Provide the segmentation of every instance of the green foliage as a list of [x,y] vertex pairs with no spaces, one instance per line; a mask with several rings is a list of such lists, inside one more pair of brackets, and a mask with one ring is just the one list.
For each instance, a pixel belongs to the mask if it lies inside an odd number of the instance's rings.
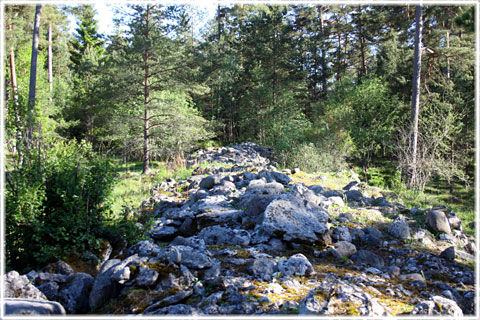
[[400,103],[396,97],[389,92],[385,82],[380,78],[372,77],[370,78],[364,78],[360,84],[352,84],[346,83],[336,88],[326,107],[328,114],[337,127],[346,129],[353,142],[354,147],[353,154],[359,157],[364,167],[368,167],[374,155],[381,155],[381,153],[392,140],[395,127],[394,126],[400,119],[401,112]]
[[42,265],[74,252],[95,251],[100,249],[100,238],[103,231],[103,217],[109,210],[108,198],[112,189],[113,177],[110,162],[102,159],[91,151],[91,146],[84,144],[58,142],[41,154],[34,154],[25,167],[21,167],[7,173],[6,202],[6,252],[7,264],[15,269]]

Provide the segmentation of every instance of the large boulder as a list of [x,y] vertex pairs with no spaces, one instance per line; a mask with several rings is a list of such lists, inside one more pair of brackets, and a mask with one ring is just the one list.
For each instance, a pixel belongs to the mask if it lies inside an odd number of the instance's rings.
[[89,296],[89,306],[91,309],[95,309],[101,306],[101,304],[110,299],[116,297],[119,293],[121,287],[118,281],[112,276],[126,267],[133,266],[137,267],[146,262],[147,258],[145,257],[140,257],[136,254],[124,260],[114,259],[108,260],[103,263],[97,276],[95,279],[92,289]]
[[30,316],[37,315],[41,316],[56,315],[64,315],[66,314],[65,310],[61,304],[57,302],[36,300],[32,299],[21,299],[7,298],[3,300],[4,306],[4,316]]
[[268,233],[274,236],[281,237],[286,241],[295,241],[312,243],[318,240],[318,235],[323,235],[329,230],[325,223],[320,221],[318,215],[311,210],[308,210],[298,198],[289,196],[281,198],[273,201],[268,205],[264,213],[260,227]]
[[84,273],[76,273],[72,279],[59,291],[58,296],[58,301],[60,301],[65,308],[67,312],[71,314],[86,313],[89,311],[89,295],[94,283],[94,279],[91,275]]
[[439,210],[432,210],[427,213],[426,220],[427,225],[431,227],[435,232],[445,233],[449,234],[451,233],[451,229],[448,221],[446,216],[444,212]]
[[29,279],[25,275],[21,275],[16,271],[11,271],[4,275],[4,294],[5,298],[21,298],[31,300],[47,300],[47,297],[40,290],[30,283]]

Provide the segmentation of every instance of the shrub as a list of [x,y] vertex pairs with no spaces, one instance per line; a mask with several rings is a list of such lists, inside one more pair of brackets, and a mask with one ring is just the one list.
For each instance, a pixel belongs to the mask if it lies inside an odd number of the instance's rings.
[[91,146],[85,143],[58,142],[40,154],[31,155],[25,166],[7,173],[6,200],[6,255],[7,265],[16,269],[37,266],[59,259],[68,253],[100,250],[101,236],[104,231],[104,214],[110,210],[109,196],[112,189],[113,175],[110,162],[101,158],[92,151]]

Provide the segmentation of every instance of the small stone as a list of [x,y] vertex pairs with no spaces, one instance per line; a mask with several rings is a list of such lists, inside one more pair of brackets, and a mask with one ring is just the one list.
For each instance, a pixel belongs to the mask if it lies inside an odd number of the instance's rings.
[[352,243],[345,241],[340,241],[333,244],[333,247],[334,245],[336,251],[343,256],[349,257],[356,253],[357,251],[355,245],[352,244]]
[[450,247],[441,252],[440,257],[441,257],[447,260],[451,261],[455,260],[456,255],[455,251],[455,247],[453,246]]

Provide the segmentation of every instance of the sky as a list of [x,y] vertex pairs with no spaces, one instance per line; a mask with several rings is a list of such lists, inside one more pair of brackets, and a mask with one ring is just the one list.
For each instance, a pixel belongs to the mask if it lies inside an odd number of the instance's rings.
[[[114,29],[113,21],[114,11],[113,5],[122,4],[122,0],[117,3],[110,1],[109,2],[114,4],[109,4],[105,1],[96,1],[93,6],[97,13],[96,18],[98,21],[99,29],[99,33],[110,35],[113,33]],[[205,22],[214,16],[216,8],[216,4],[211,2],[198,1],[201,6],[206,8],[208,13]],[[70,27],[70,31],[72,34],[77,26],[77,24],[74,17],[71,14],[69,17]]]

